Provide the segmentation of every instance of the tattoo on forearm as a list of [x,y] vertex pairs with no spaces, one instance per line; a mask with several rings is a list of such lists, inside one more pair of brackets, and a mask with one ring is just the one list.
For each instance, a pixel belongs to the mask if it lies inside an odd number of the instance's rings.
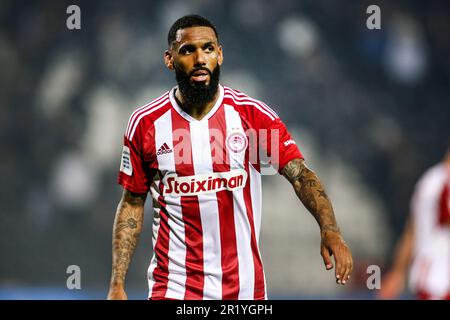
[[118,209],[118,213],[114,224],[113,237],[113,258],[112,281],[115,282],[124,282],[126,273],[128,269],[131,259],[137,244],[142,226],[143,214],[143,208],[138,206],[138,208],[127,203],[120,202]]
[[316,174],[307,167],[302,159],[294,159],[287,164],[283,170],[282,174],[290,181],[293,186],[298,197],[315,218],[319,224],[322,232],[329,231],[339,231],[336,222],[332,206],[330,200],[324,190]]
[[136,229],[137,227],[137,223],[136,219],[132,218],[128,218],[126,221],[122,221],[118,222],[117,227],[117,232],[119,232],[125,229],[125,228]]

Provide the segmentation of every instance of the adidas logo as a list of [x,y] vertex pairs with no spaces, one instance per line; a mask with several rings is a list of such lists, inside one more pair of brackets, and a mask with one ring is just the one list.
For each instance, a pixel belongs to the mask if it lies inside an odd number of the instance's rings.
[[172,149],[170,149],[168,145],[166,144],[168,143],[165,143],[158,149],[157,154],[157,155],[161,155],[165,154],[172,153]]

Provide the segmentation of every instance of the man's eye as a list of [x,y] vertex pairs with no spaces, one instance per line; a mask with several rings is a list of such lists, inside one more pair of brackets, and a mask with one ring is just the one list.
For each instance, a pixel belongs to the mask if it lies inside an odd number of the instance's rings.
[[182,54],[187,54],[192,53],[193,50],[190,48],[182,48],[181,51]]

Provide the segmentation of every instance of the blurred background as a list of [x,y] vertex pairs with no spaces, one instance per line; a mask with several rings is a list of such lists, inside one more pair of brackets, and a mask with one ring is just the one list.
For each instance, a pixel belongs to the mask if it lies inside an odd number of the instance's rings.
[[[310,165],[320,176],[333,202],[337,218],[355,260],[354,276],[346,287],[336,286],[332,272],[326,272],[319,252],[319,230],[315,221],[297,199],[289,183],[279,176],[264,177],[263,216],[260,244],[270,299],[372,299],[375,293],[366,287],[368,265],[378,265],[383,272],[389,265],[394,246],[403,228],[415,182],[425,169],[441,160],[450,134],[450,3],[446,1],[369,1],[279,0],[275,2],[259,0],[133,1],[4,1],[0,2],[0,133],[1,140],[0,191],[0,299],[105,299],[110,279],[112,224],[122,189],[116,182],[121,153],[122,139],[130,113],[175,86],[174,75],[165,68],[162,59],[169,27],[178,18],[191,12],[205,15],[217,26],[224,53],[221,83],[240,90],[269,104],[284,120]],[[127,286],[130,299],[145,299],[147,294],[146,272],[151,256],[151,209],[148,205],[145,215],[145,226],[128,275]],[[381,31],[366,28],[367,6],[377,4],[381,10]],[[81,8],[81,30],[68,30],[66,8],[73,3]],[[81,290],[67,290],[68,265],[78,265],[81,270]]]

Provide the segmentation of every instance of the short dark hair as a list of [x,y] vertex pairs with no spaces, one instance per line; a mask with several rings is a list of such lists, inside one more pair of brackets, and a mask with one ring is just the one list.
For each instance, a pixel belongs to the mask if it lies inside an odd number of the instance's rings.
[[168,33],[168,42],[169,48],[172,43],[176,38],[176,34],[178,30],[197,26],[202,26],[209,27],[213,29],[216,36],[217,40],[219,39],[217,30],[215,26],[207,19],[199,15],[191,14],[193,15],[187,15],[180,18],[174,22],[170,29]]

